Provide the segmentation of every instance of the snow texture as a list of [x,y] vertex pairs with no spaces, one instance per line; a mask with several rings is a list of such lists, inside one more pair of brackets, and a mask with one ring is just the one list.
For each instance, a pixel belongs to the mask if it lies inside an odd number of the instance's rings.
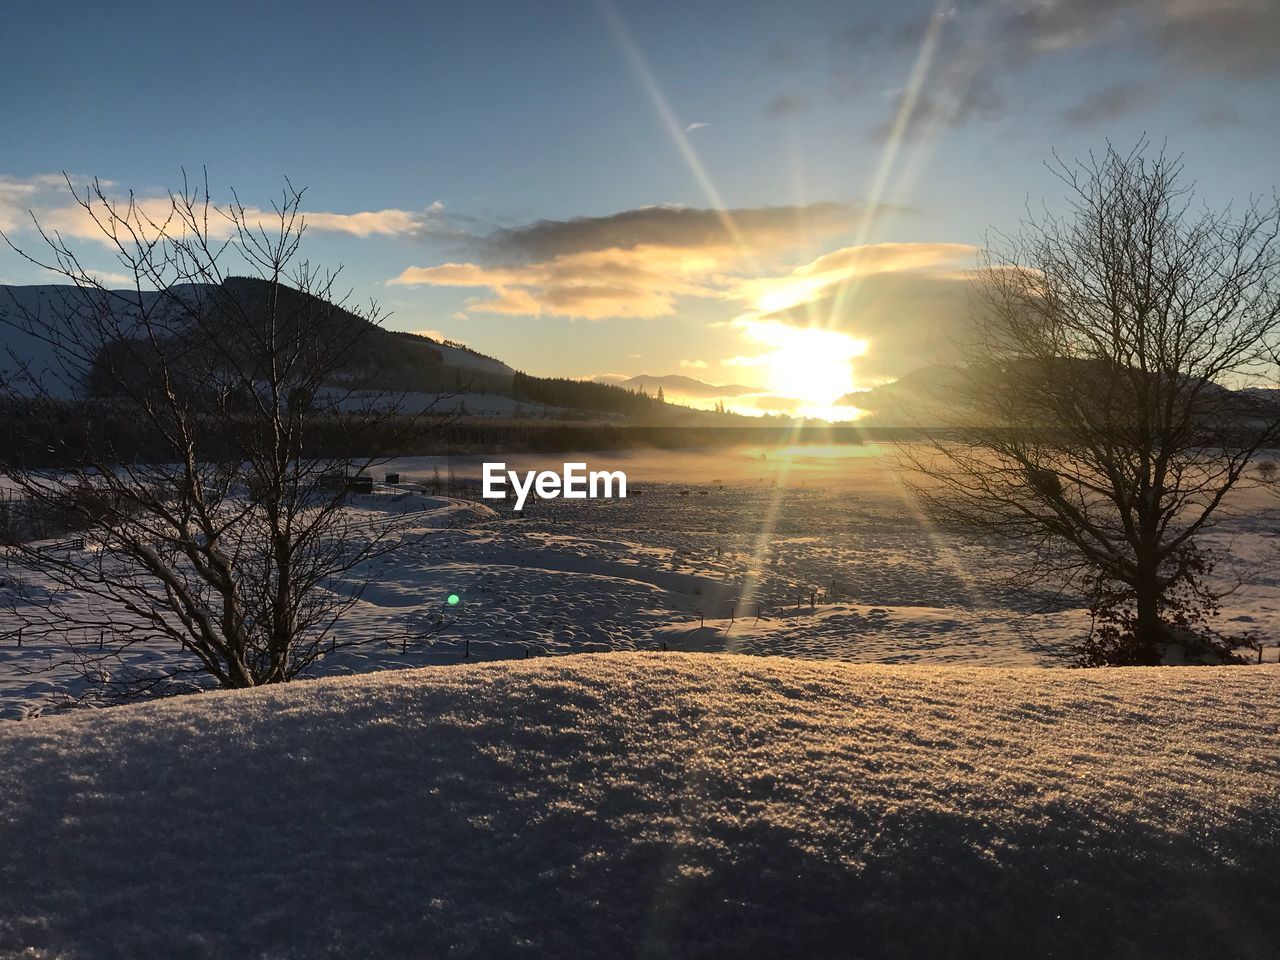
[[1280,669],[1273,666],[1092,671],[865,665],[726,655],[655,653],[573,656],[326,679],[239,693],[213,693],[0,726],[0,955],[49,958],[613,957],[1274,957],[1280,954],[1280,768]]

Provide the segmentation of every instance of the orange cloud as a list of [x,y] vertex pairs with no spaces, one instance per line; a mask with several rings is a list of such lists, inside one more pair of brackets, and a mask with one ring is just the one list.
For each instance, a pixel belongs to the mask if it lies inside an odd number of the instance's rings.
[[823,203],[802,207],[769,207],[732,210],[726,216],[735,225],[731,236],[718,211],[679,207],[645,207],[601,217],[539,222],[497,232],[479,240],[480,260],[472,262],[452,262],[429,267],[409,266],[388,284],[489,288],[492,296],[475,298],[468,306],[469,312],[564,316],[573,318],[652,317],[674,314],[679,297],[726,298],[744,270],[758,270],[782,256],[852,228],[861,213],[844,204]]
[[745,301],[755,310],[765,313],[781,311],[814,301],[833,289],[872,275],[914,272],[959,276],[966,266],[975,263],[977,248],[969,244],[934,242],[866,244],[842,248],[823,255],[780,276],[749,278],[738,283],[732,292],[733,298]]
[[486,266],[474,263],[448,263],[433,267],[409,267],[389,284],[489,288],[493,296],[470,301],[468,312],[537,316],[550,315],[589,319],[616,317],[655,317],[673,313],[677,296],[715,297],[721,294],[713,278],[736,263],[739,255],[733,248],[675,248],[646,245],[629,248],[613,248],[560,255],[546,261],[506,266]]

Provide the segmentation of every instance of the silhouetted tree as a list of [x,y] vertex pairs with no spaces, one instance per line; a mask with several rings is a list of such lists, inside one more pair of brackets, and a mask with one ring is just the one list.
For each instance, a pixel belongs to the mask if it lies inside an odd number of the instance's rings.
[[[48,371],[26,366],[4,389],[25,414],[0,466],[30,509],[66,510],[85,532],[88,550],[48,551],[28,543],[9,548],[9,558],[56,588],[46,602],[22,602],[13,609],[30,636],[104,638],[102,660],[145,640],[171,643],[190,654],[190,664],[145,682],[154,687],[182,673],[204,673],[226,688],[288,681],[336,647],[333,626],[359,598],[371,559],[397,545],[410,518],[371,523],[344,509],[346,480],[448,420],[448,414],[408,409],[352,372],[377,321],[377,309],[353,310],[334,294],[335,275],[318,272],[297,257],[304,230],[302,191],[288,187],[273,214],[258,214],[236,202],[223,209],[211,203],[207,186],[172,194],[162,216],[152,216],[131,201],[116,204],[96,183],[76,200],[132,280],[128,290],[106,288],[57,234],[42,233],[48,255],[28,258],[75,285],[45,310],[0,309],[0,319],[45,343],[52,359]],[[145,436],[145,457],[117,445],[121,422]],[[61,603],[63,590],[88,599],[69,608]],[[34,455],[59,464],[57,471],[34,466]],[[253,277],[228,277],[224,271],[232,263]]]
[[1273,375],[1280,337],[1280,207],[1274,202],[1214,211],[1195,206],[1192,190],[1181,183],[1182,163],[1141,143],[1129,154],[1109,147],[1101,157],[1052,167],[1070,191],[1067,215],[1029,214],[1018,234],[989,240],[976,281],[976,336],[953,428],[944,438],[903,450],[916,473],[914,487],[935,518],[1012,541],[1031,573],[1089,593],[1096,627],[1077,649],[1084,664],[1156,663],[1172,632],[1184,643],[1215,642],[1204,625],[1219,599],[1211,578],[1214,557],[1200,539],[1258,451],[1280,440],[1280,412],[1248,401],[1225,387]]

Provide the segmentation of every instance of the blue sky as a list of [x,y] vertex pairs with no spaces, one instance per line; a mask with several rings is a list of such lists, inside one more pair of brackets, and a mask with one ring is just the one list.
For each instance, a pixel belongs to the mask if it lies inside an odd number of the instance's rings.
[[[924,362],[959,301],[921,293],[958,276],[986,227],[1014,227],[1026,200],[1062,195],[1041,163],[1053,149],[1068,157],[1146,134],[1186,155],[1187,170],[1210,202],[1272,190],[1279,153],[1280,73],[1271,47],[1280,29],[1275,0],[1136,0],[1127,4],[1026,0],[962,4],[777,2],[490,2],[463,3],[222,3],[22,4],[6,11],[1,83],[0,224],[20,246],[32,245],[23,210],[57,221],[60,202],[45,176],[62,171],[151,195],[178,183],[181,168],[207,167],[214,191],[265,207],[286,176],[308,187],[307,210],[364,219],[314,218],[306,249],[312,261],[345,265],[347,282],[360,299],[375,298],[392,312],[392,327],[443,332],[537,374],[574,375],[686,372],[714,382],[767,380],[768,354],[781,349],[752,295],[792,278],[824,254],[892,241],[872,259],[885,283],[868,282],[832,312],[779,314],[770,321],[842,331],[867,347],[852,363],[861,384]],[[697,214],[718,205],[745,228],[732,244]],[[21,283],[47,279],[8,253],[0,254],[0,280]],[[930,330],[896,343],[890,332],[903,317]],[[111,260],[85,236],[86,259],[108,274]],[[789,235],[776,208],[791,208]]]

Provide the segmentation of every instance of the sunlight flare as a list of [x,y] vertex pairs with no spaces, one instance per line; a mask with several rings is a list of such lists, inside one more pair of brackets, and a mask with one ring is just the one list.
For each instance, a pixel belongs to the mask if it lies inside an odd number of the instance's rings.
[[749,338],[773,349],[756,359],[763,368],[767,388],[776,395],[796,398],[808,409],[828,409],[841,406],[836,402],[856,389],[852,360],[866,354],[869,345],[867,341],[842,332],[814,327],[796,327],[784,323],[751,319],[738,322]]

